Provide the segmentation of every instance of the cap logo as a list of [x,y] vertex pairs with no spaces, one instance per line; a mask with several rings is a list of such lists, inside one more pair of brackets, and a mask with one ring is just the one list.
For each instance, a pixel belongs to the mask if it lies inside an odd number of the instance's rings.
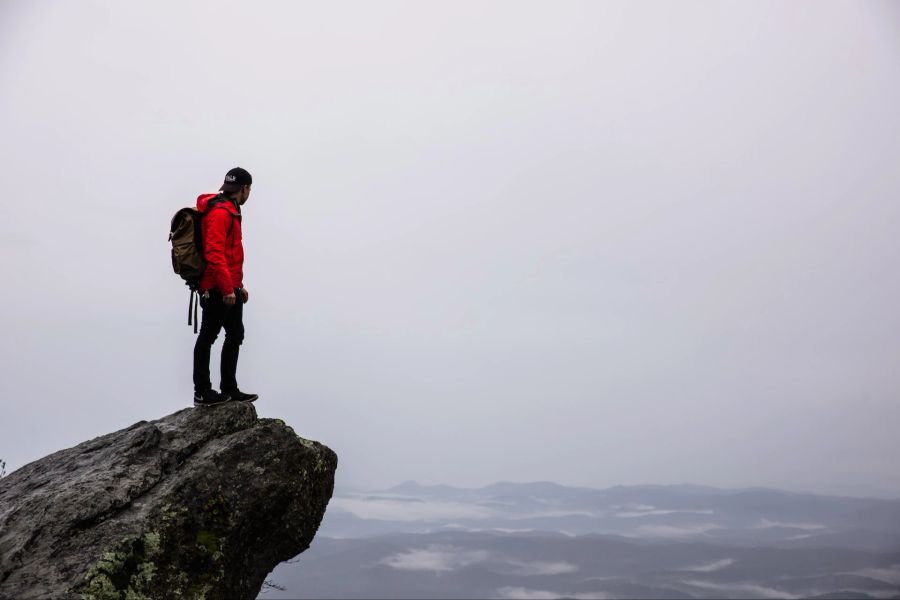
[[234,175],[226,175],[225,180],[227,182],[236,182],[236,176]]

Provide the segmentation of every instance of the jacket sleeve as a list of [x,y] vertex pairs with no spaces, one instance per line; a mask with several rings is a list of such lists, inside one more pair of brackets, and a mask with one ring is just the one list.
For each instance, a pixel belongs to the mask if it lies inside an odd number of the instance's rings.
[[229,271],[225,251],[227,234],[232,217],[228,211],[212,209],[206,216],[204,220],[204,252],[206,263],[206,268],[211,274],[214,285],[224,296],[234,292],[231,275]]

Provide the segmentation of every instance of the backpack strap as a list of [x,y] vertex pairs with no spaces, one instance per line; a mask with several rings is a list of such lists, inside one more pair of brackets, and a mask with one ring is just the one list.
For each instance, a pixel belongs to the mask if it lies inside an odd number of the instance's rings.
[[[208,202],[207,207],[208,207],[204,215],[208,214],[217,206],[225,202],[230,201],[223,196],[219,195]],[[233,228],[234,217],[235,218],[234,214],[230,211],[226,209],[231,217],[228,230],[226,235],[231,235]]]
[[198,307],[197,305],[199,301],[199,291],[194,290],[196,291],[192,292],[195,294],[194,299],[194,333],[197,334],[198,316]]
[[188,311],[188,325],[190,326],[192,323],[192,308],[193,310],[193,317],[194,333],[197,334],[197,327],[196,323],[197,319],[196,308],[196,301],[194,295],[196,293],[194,289],[190,289]]

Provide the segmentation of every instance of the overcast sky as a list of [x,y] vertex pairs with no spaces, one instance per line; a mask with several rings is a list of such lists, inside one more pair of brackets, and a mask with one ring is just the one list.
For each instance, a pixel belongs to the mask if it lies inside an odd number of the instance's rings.
[[[239,164],[254,175],[253,193],[244,209],[245,284],[250,293],[238,379],[243,390],[259,393],[259,416],[283,418],[299,435],[329,444],[339,455],[338,485],[376,487],[407,480],[477,487],[498,480],[547,480],[585,486],[688,482],[732,487],[758,485],[827,492],[900,494],[900,287],[896,265],[900,251],[900,4],[894,2],[119,2],[0,2],[0,250],[2,254],[0,453],[8,471],[63,447],[192,405],[191,361],[194,336],[186,322],[188,291],[171,269],[167,232],[172,213],[219,185],[226,170]],[[219,339],[211,365],[217,386]]]

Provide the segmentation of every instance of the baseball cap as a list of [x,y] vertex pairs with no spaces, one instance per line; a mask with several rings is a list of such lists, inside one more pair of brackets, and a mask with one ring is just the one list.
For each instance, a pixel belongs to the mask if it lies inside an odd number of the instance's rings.
[[220,187],[220,191],[234,191],[239,190],[243,185],[252,185],[252,175],[246,170],[240,167],[236,167],[229,170],[225,176],[223,185]]

